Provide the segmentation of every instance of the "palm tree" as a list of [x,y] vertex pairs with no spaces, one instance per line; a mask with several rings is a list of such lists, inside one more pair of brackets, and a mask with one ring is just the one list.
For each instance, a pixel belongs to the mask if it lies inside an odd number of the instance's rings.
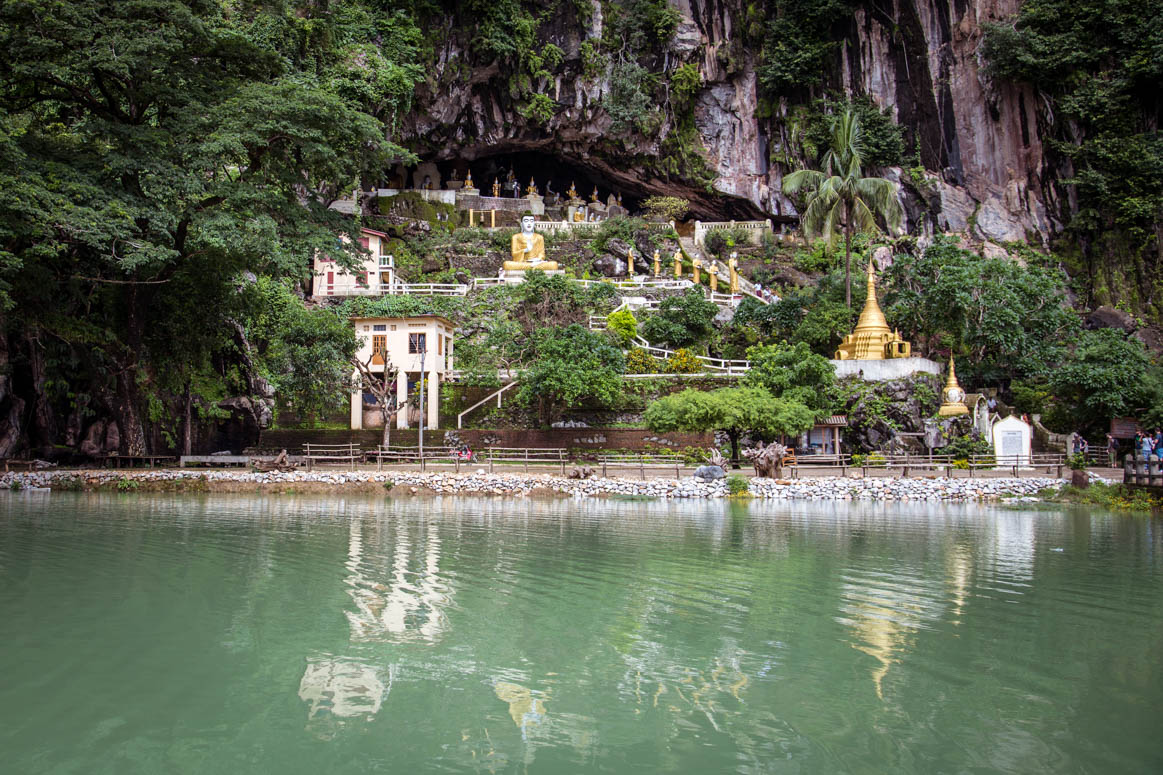
[[800,219],[806,236],[810,239],[822,236],[826,238],[829,249],[834,249],[837,236],[843,235],[845,246],[846,302],[851,308],[851,243],[853,235],[859,231],[873,231],[877,229],[877,216],[883,219],[890,232],[898,228],[902,214],[897,197],[897,185],[891,181],[876,177],[862,177],[860,149],[860,127],[858,119],[849,108],[833,118],[830,145],[823,158],[821,171],[804,169],[790,174],[783,179],[783,191],[790,196],[803,192],[805,205]]

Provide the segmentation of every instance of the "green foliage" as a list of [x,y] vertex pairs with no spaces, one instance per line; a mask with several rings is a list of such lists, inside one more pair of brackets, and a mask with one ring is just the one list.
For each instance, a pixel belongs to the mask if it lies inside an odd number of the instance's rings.
[[1053,395],[1047,382],[1035,379],[1030,381],[1012,380],[1010,387],[1013,406],[1018,413],[1041,414],[1046,411],[1048,403]]
[[1095,505],[1115,510],[1143,512],[1158,511],[1163,508],[1163,499],[1147,490],[1131,488],[1121,484],[1107,485],[1101,482],[1092,482],[1088,488],[1077,488],[1067,485],[1056,492],[1052,491],[1041,493],[1045,497],[1062,502]]
[[868,453],[855,453],[851,455],[850,462],[853,467],[872,468],[881,468],[885,467],[887,463],[887,458],[881,453],[876,451]]
[[740,497],[750,495],[750,483],[748,478],[741,474],[733,474],[727,477],[726,482],[729,494],[734,497]]
[[690,108],[693,104],[694,99],[702,87],[703,79],[698,65],[694,63],[689,63],[678,66],[672,73],[670,79],[672,98],[675,104],[675,110],[681,112]]
[[666,373],[675,374],[694,374],[703,372],[705,369],[703,362],[696,357],[689,349],[683,348],[679,348],[667,359],[665,367]]
[[851,306],[850,272],[852,240],[857,232],[873,232],[879,229],[878,221],[883,222],[890,233],[896,230],[903,216],[898,200],[896,183],[877,177],[863,177],[862,140],[864,133],[859,115],[850,108],[833,116],[829,128],[829,145],[821,160],[821,171],[805,169],[794,172],[783,178],[783,192],[791,196],[802,195],[803,205],[801,222],[806,238],[824,237],[831,248],[842,235],[845,242],[846,305]]
[[751,244],[752,230],[739,226],[726,228],[710,230],[706,235],[704,242],[704,246],[709,253],[725,259],[730,252],[740,246]]
[[965,434],[951,438],[946,446],[940,449],[940,454],[951,456],[955,459],[971,460],[975,457],[990,455],[993,451],[991,444],[980,436],[972,434]]
[[676,349],[695,345],[710,335],[713,321],[718,311],[715,304],[707,300],[698,288],[690,288],[682,295],[669,297],[661,302],[658,313],[645,318],[639,326],[644,338],[653,344],[663,344]]
[[341,405],[349,393],[350,360],[358,346],[352,327],[346,318],[321,309],[307,309],[286,284],[261,277],[248,292],[254,296],[254,311],[247,323],[247,337],[259,357],[260,372],[270,381],[283,405],[300,416],[317,415]]
[[647,351],[642,348],[633,348],[628,351],[626,355],[626,374],[656,374],[664,372],[664,366],[659,360],[650,355]]
[[1078,332],[1078,320],[1069,307],[1065,295],[1065,278],[1061,271],[1023,266],[1003,258],[986,259],[959,248],[951,238],[938,237],[922,256],[899,255],[884,279],[890,289],[884,307],[888,318],[921,352],[939,347],[942,336],[949,336],[958,348],[958,370],[972,379],[991,380],[1045,377],[1064,355],[1062,344]]
[[651,215],[666,221],[679,221],[683,219],[689,210],[690,204],[688,200],[677,197],[655,195],[647,198],[642,203],[643,208]]
[[623,348],[629,345],[637,335],[637,320],[629,309],[619,309],[610,313],[607,317],[607,329],[618,345]]
[[696,432],[722,430],[732,439],[733,458],[738,461],[738,438],[747,431],[760,436],[797,435],[812,427],[814,419],[812,411],[798,402],[776,398],[763,388],[749,387],[735,387],[706,392],[690,389],[658,399],[649,406],[644,415],[645,425],[654,432],[685,431]]
[[851,18],[853,3],[849,0],[776,0],[771,5],[772,19],[767,23],[757,75],[760,85],[769,97],[784,96],[821,83],[830,57],[840,44],[841,36],[832,34],[832,30],[838,23]]
[[1048,106],[1045,142],[1051,153],[1067,160],[1075,175],[1064,183],[1076,189],[1077,211],[1063,213],[1086,253],[1109,245],[1112,232],[1132,248],[1136,284],[1145,292],[1159,292],[1158,234],[1163,215],[1163,138],[1158,129],[1158,84],[1163,81],[1163,59],[1155,21],[1163,16],[1163,0],[1130,3],[1054,0],[1029,0],[1021,4],[1015,20],[986,26],[983,50],[992,77],[1025,82],[1034,86]]
[[850,111],[859,123],[860,128],[857,149],[862,162],[872,167],[896,166],[902,163],[904,155],[904,129],[895,122],[887,109],[881,110],[867,95],[842,102],[817,100],[809,114],[804,140],[810,148],[827,149],[831,144],[832,126],[834,117]]
[[827,358],[812,352],[805,342],[794,344],[765,345],[749,348],[747,356],[752,366],[744,378],[744,384],[764,388],[778,398],[784,398],[796,401],[810,408],[817,417],[831,414],[835,411],[836,397],[836,385],[835,368]]
[[1078,338],[1075,348],[1068,358],[1051,372],[1050,380],[1054,393],[1069,409],[1078,427],[1093,431],[1106,427],[1111,417],[1133,415],[1146,404],[1146,375],[1149,362],[1144,346],[1137,338],[1131,337],[1116,329],[1107,328],[1083,332]]
[[656,109],[652,96],[654,89],[654,79],[646,69],[633,60],[625,60],[614,64],[609,73],[609,90],[602,100],[602,105],[611,118],[611,132],[616,135],[624,135],[636,130],[644,134],[649,132],[656,118]]
[[543,421],[548,425],[562,409],[578,406],[587,401],[602,406],[612,406],[620,399],[625,362],[621,351],[609,344],[605,338],[574,323],[566,328],[548,328],[537,330],[533,343],[534,357],[529,367],[522,372],[519,400],[538,403]]
[[1088,466],[1085,455],[1082,453],[1075,453],[1067,456],[1066,463],[1069,468],[1074,471],[1085,471]]
[[[418,39],[404,17],[386,16],[382,24],[363,12],[324,14],[304,8],[301,16],[259,3],[236,8],[208,2],[113,3],[82,0],[61,4],[40,0],[0,5],[0,187],[0,287],[11,334],[29,333],[48,366],[47,382],[61,385],[56,411],[70,412],[69,396],[86,396],[88,412],[118,420],[124,453],[143,453],[156,435],[176,438],[168,417],[183,417],[187,394],[199,413],[208,412],[222,396],[248,394],[258,373],[300,345],[270,346],[272,363],[256,363],[238,333],[250,312],[245,288],[253,276],[299,279],[317,250],[351,260],[356,242],[336,245],[337,232],[353,237],[358,223],[327,206],[371,170],[414,156],[388,141],[390,121],[410,100]],[[387,45],[374,54],[367,46],[377,40]]]
[[546,94],[537,93],[532,95],[526,104],[517,110],[523,116],[536,122],[542,124],[547,123],[554,117],[554,101]]

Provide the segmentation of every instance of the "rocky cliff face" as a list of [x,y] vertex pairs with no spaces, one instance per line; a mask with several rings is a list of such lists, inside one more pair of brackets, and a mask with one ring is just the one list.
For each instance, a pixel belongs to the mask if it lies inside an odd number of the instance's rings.
[[[773,106],[774,117],[759,118],[760,94],[756,73],[760,53],[740,28],[746,12],[742,0],[669,0],[681,18],[669,42],[644,58],[649,71],[668,73],[680,64],[696,63],[704,81],[694,100],[694,127],[714,178],[711,188],[658,171],[657,159],[664,154],[663,138],[677,130],[672,113],[653,131],[614,135],[604,103],[612,89],[609,70],[584,75],[582,43],[603,39],[603,4],[591,0],[592,12],[584,23],[578,17],[576,4],[562,2],[539,30],[540,40],[560,46],[566,58],[543,88],[554,101],[554,116],[544,123],[522,116],[518,98],[512,97],[511,76],[495,63],[475,61],[463,25],[451,23],[432,75],[402,129],[428,160],[479,159],[503,153],[538,150],[593,172],[614,185],[636,194],[667,193],[691,198],[696,217],[794,216],[794,207],[780,193],[782,169],[768,162],[781,143],[776,127],[789,105]],[[833,88],[869,96],[905,127],[907,147],[918,151],[929,181],[914,190],[909,227],[914,232],[975,230],[978,237],[998,242],[1046,238],[1056,230],[1055,171],[1048,168],[1039,137],[1039,104],[1029,87],[992,83],[984,71],[980,48],[984,23],[1002,21],[1016,12],[1019,0],[897,0],[887,6],[861,2],[855,8],[830,76]]]

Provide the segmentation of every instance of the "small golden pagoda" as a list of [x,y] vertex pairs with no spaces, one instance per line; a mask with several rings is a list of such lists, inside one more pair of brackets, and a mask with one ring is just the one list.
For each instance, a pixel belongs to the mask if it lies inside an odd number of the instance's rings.
[[937,415],[947,417],[969,414],[969,410],[964,402],[966,395],[964,391],[959,385],[955,373],[954,360],[951,353],[949,363],[947,381],[941,395],[942,402]]
[[867,299],[853,332],[845,337],[834,355],[835,360],[878,360],[911,357],[911,345],[900,337],[899,332],[895,332],[890,329],[877,301],[873,265],[870,259],[867,271]]

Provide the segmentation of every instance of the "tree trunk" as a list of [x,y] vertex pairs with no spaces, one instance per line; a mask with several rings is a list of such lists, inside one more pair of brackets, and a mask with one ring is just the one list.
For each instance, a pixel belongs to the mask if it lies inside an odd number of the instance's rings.
[[30,333],[25,333],[25,340],[28,356],[28,363],[33,390],[32,421],[30,445],[40,457],[49,457],[52,453],[56,438],[56,418],[45,388],[47,378],[44,352],[37,338]]
[[25,402],[12,392],[12,385],[7,334],[2,329],[2,320],[0,320],[0,458],[11,458],[19,448],[23,435],[24,426],[23,417]]
[[381,412],[383,419],[382,447],[386,449],[390,446],[390,430],[392,419],[390,409],[385,402],[386,399],[381,399]]
[[740,469],[739,444],[739,435],[736,433],[728,433],[731,445],[731,469]]
[[851,228],[848,221],[850,221],[848,207],[845,207],[846,223],[844,228],[845,234],[845,273],[846,295],[846,306],[850,311],[852,307],[851,300]]
[[187,379],[184,392],[184,414],[182,448],[182,454],[187,456],[192,455],[192,397],[190,380]]

